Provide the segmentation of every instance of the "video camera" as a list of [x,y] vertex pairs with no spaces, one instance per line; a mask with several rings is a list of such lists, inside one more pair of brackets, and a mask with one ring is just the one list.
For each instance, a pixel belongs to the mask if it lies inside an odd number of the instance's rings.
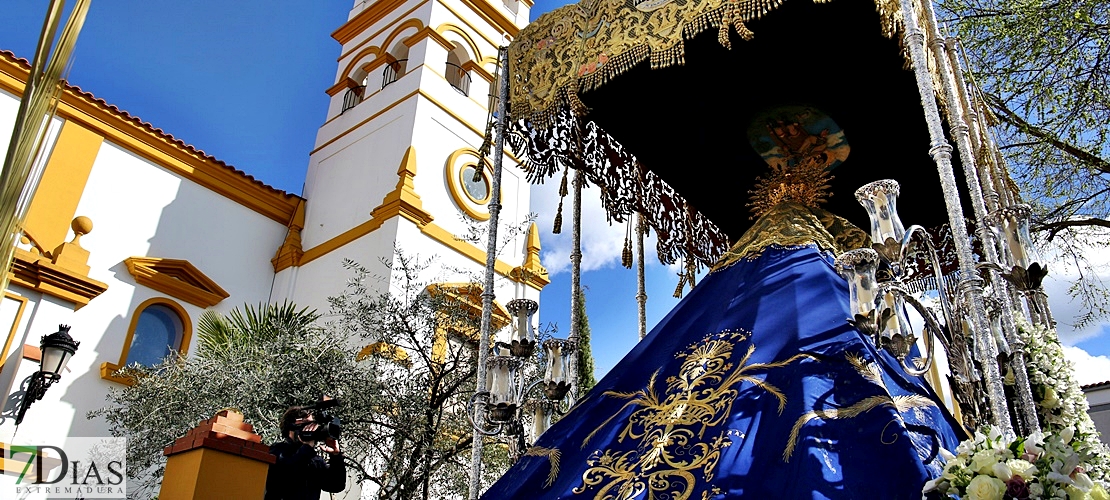
[[302,424],[297,431],[299,438],[303,441],[324,441],[328,439],[338,439],[342,430],[341,420],[337,417],[331,415],[326,411],[339,406],[343,403],[340,399],[331,399],[326,397],[312,404],[302,407],[306,411],[312,416],[314,421],[318,426],[315,430],[307,431],[304,429],[309,423]]

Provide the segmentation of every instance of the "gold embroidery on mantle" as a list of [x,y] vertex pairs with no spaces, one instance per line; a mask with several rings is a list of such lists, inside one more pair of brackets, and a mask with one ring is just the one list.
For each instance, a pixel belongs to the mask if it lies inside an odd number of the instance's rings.
[[661,399],[654,387],[659,371],[652,374],[646,388],[633,392],[606,391],[603,396],[630,400],[624,406],[587,436],[582,446],[586,446],[595,434],[629,407],[639,407],[628,418],[616,441],[622,444],[626,438],[638,442],[636,448],[628,451],[596,450],[587,460],[588,469],[582,475],[583,484],[573,490],[578,495],[601,484],[594,500],[628,500],[649,491],[648,498],[662,497],[684,500],[691,496],[698,482],[712,480],[723,448],[732,445],[726,428],[705,437],[709,429],[725,422],[732,414],[732,405],[738,396],[743,382],[748,382],[777,398],[779,414],[785,409],[786,397],[777,387],[757,377],[755,372],[782,367],[811,355],[799,354],[779,362],[747,364],[757,347],[750,345],[740,361],[729,361],[737,344],[749,340],[750,333],[739,331],[725,331],[708,335],[675,355],[682,363],[677,374],[666,379],[667,388]]
[[870,246],[870,236],[846,220],[827,211],[790,202],[784,202],[777,205],[757,220],[718,261],[709,272],[716,272],[743,260],[751,260],[759,257],[767,247],[791,248],[809,246],[815,246],[821,250],[839,253],[852,249]]
[[[829,420],[854,418],[872,409],[885,406],[890,407],[900,414],[912,409],[932,406],[936,406],[935,402],[926,397],[918,395],[910,395],[890,396],[881,375],[880,369],[876,363],[867,361],[857,354],[848,353],[845,358],[861,376],[872,383],[882,388],[884,394],[867,397],[845,408],[814,409],[802,415],[795,423],[788,438],[788,442],[783,454],[783,462],[789,462],[798,442],[800,432],[803,426],[814,419]],[[895,441],[887,442],[883,437],[890,422],[880,433],[879,439],[884,444],[891,444]]]
[[533,446],[525,451],[524,456],[546,457],[550,464],[550,470],[547,478],[544,484],[544,488],[547,488],[554,484],[559,472],[559,464],[561,457],[561,452],[556,448],[548,448]]

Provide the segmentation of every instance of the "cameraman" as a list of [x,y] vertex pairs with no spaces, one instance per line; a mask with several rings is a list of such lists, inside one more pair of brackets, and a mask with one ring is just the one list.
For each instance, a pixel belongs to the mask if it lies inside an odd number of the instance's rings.
[[288,409],[283,416],[281,422],[281,429],[284,439],[271,445],[270,453],[277,457],[276,463],[270,466],[267,478],[265,500],[319,500],[322,491],[337,493],[345,490],[346,472],[342,454],[336,439],[329,436],[319,448],[328,455],[327,461],[317,453],[317,441],[306,439],[320,427],[311,411],[305,407],[295,406]]

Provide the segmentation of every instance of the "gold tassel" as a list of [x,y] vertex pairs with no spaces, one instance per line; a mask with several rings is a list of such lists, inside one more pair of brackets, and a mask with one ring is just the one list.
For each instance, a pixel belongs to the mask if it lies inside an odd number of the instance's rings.
[[678,273],[680,279],[673,294],[673,298],[682,298],[682,292],[685,286],[686,282],[688,278],[685,273]]
[[556,215],[554,221],[554,226],[552,232],[554,234],[561,234],[562,218],[563,200],[561,199],[558,206]]
[[564,170],[559,189],[559,196],[562,198],[568,196],[568,184],[567,180],[569,168]]
[[632,243],[632,217],[630,216],[629,218],[624,247],[622,254],[622,266],[628,269],[631,269],[633,264]]

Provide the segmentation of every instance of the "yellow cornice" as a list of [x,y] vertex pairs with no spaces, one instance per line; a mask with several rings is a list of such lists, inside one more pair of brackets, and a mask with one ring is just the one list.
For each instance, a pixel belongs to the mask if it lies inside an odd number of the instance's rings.
[[361,349],[356,355],[356,361],[361,361],[373,355],[376,355],[395,362],[406,367],[411,367],[412,363],[408,352],[399,346],[384,342],[374,342]]
[[478,63],[474,61],[467,61],[463,63],[462,68],[466,71],[472,71],[492,85],[495,77],[486,70]]
[[443,0],[437,0],[439,4],[450,12],[461,22],[468,27],[494,47],[498,47],[503,43],[500,41],[496,41],[487,36],[485,33],[478,29],[451,7]]
[[10,282],[30,289],[74,303],[74,310],[79,309],[107,290],[107,284],[92,279],[86,276],[54,264],[44,257],[16,248],[9,276]]
[[231,295],[186,260],[145,257],[130,257],[124,261],[130,273],[138,283],[203,308],[211,307]]
[[378,0],[373,4],[348,21],[342,26],[332,33],[332,37],[341,44],[345,44],[353,39],[358,35],[405,3],[405,0]]
[[[434,296],[445,296],[463,307],[469,312],[480,318],[483,307],[483,300],[481,296],[484,290],[482,285],[477,283],[463,283],[436,283],[426,286],[425,291]],[[493,331],[499,330],[511,323],[511,317],[507,309],[494,299],[491,314],[491,325]]]
[[[300,197],[266,186],[243,173],[185,144],[99,99],[72,86],[66,86],[58,107],[58,115],[81,124],[117,145],[181,176],[216,192],[275,221],[285,224],[291,218]],[[23,64],[6,56],[0,56],[0,87],[17,95],[22,95],[24,83],[29,71]]]

